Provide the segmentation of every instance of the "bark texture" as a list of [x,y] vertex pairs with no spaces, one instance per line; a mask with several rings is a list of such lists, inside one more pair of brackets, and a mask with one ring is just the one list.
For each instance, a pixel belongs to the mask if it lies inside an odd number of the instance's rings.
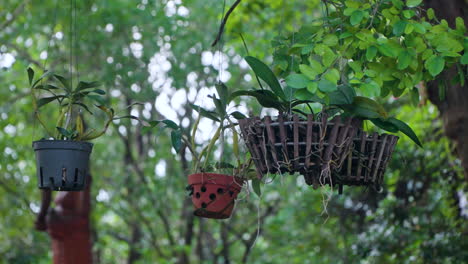
[[[458,84],[456,85],[452,84],[452,79],[459,73],[455,67],[445,71],[434,81],[427,84],[428,92],[428,96],[431,102],[435,104],[439,109],[444,126],[446,136],[452,140],[456,148],[456,154],[461,161],[465,176],[468,181],[468,86],[467,80],[464,86]],[[468,3],[464,0],[448,0],[444,1],[438,0],[424,0],[425,8],[433,8],[438,19],[446,19],[450,26],[454,29],[456,17],[462,17],[467,25],[468,20],[467,16],[468,8]],[[440,96],[439,82],[444,82],[446,87],[445,96]],[[464,72],[467,72],[465,67]]]

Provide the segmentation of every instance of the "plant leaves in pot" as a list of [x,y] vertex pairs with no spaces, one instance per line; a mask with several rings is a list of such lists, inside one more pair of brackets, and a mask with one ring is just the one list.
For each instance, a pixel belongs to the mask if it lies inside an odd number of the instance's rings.
[[[193,169],[194,173],[188,176],[188,184],[187,189],[190,193],[191,198],[195,209],[194,215],[205,218],[222,219],[229,218],[234,208],[237,197],[247,179],[244,175],[249,169],[250,162],[242,163],[239,156],[238,133],[235,128],[237,126],[231,121],[230,116],[243,116],[240,112],[227,113],[226,108],[229,102],[229,95],[226,86],[220,82],[216,86],[219,98],[214,94],[210,96],[215,106],[215,110],[209,110],[199,106],[192,104],[192,108],[199,113],[199,117],[194,125],[190,137],[190,141],[187,136],[184,139],[190,147],[193,158]],[[197,146],[195,142],[199,122],[202,117],[209,118],[220,125],[211,140],[199,153],[196,152]],[[219,149],[221,159],[228,159],[234,156],[237,161],[236,165],[224,162],[210,163],[215,146]],[[224,134],[229,131],[233,133],[232,156],[224,152]]]
[[[268,66],[256,58],[248,56],[246,60],[257,76],[261,90],[236,91],[232,96],[250,96],[255,98],[261,106],[278,110],[279,116],[275,118],[269,116],[249,118],[238,120],[244,140],[256,166],[259,179],[268,173],[299,173],[304,175],[307,184],[316,186],[323,185],[339,185],[348,184],[355,185],[356,182],[343,180],[343,165],[350,154],[356,150],[356,144],[364,136],[368,142],[367,135],[362,129],[362,120],[370,120],[384,129],[391,132],[401,131],[420,144],[413,131],[401,121],[389,117],[382,105],[369,98],[357,95],[355,89],[341,80],[339,75],[334,77],[334,82],[318,77],[314,80],[302,73],[293,73],[286,76],[284,89],[280,84],[276,76]],[[385,166],[396,142],[397,137],[384,135],[382,140],[375,140],[380,145],[369,145],[368,148],[377,147],[383,147],[378,150],[380,159],[376,166]],[[297,69],[301,72],[309,72],[309,68],[302,66]],[[259,80],[264,81],[271,90],[265,90]],[[385,169],[378,167],[380,176]],[[375,172],[373,178],[379,178]],[[372,153],[368,150],[365,155]]]
[[[34,69],[28,68],[27,72],[31,90],[31,94],[35,117],[44,129],[46,136],[41,139],[32,143],[36,156],[37,175],[39,188],[61,191],[79,191],[84,189],[89,168],[89,161],[93,146],[89,141],[104,135],[113,120],[124,118],[139,119],[133,116],[115,116],[113,109],[105,106],[102,96],[106,92],[96,87],[102,85],[98,82],[87,82],[81,81],[73,88],[71,80],[47,70],[42,76],[34,80]],[[87,126],[84,120],[88,115],[93,115],[92,104],[107,117],[103,127],[98,130]],[[55,105],[58,115],[57,120],[48,117],[53,115],[50,105]],[[48,116],[43,115],[41,111],[46,112]]]

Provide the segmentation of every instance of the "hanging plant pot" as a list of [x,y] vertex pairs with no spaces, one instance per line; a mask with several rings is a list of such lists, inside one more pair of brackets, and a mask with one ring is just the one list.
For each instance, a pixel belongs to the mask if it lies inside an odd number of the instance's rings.
[[188,176],[189,190],[190,188],[193,203],[195,208],[194,215],[201,217],[219,219],[224,219],[230,217],[235,204],[236,199],[243,186],[244,180],[240,178],[231,176],[230,175],[210,173],[196,173]]
[[361,130],[359,130],[354,140],[352,149],[347,156],[345,161],[337,173],[334,174],[335,183],[340,185],[360,186],[373,186],[379,188],[382,183],[384,173],[399,137],[393,135],[373,133],[369,134]]
[[89,158],[93,145],[92,143],[75,141],[57,140],[42,140],[33,142],[33,146],[36,156],[36,161],[38,181],[38,187],[41,189],[49,189],[59,191],[79,191],[84,189],[86,176],[88,172]]
[[315,120],[312,114],[307,115],[307,120],[302,119],[297,115],[288,116],[281,114],[274,120],[268,115],[262,119],[257,117],[238,120],[244,140],[255,164],[259,179],[268,173],[299,173],[304,175],[307,184],[330,184],[331,171],[340,167],[347,155],[360,122],[358,119],[337,116],[329,121],[326,114],[321,114],[321,120]]

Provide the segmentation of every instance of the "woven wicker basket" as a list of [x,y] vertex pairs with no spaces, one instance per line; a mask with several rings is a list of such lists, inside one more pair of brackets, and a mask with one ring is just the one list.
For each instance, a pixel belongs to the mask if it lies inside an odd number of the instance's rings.
[[319,120],[314,120],[314,116],[310,113],[305,120],[296,115],[289,116],[280,115],[273,120],[269,115],[263,118],[256,117],[239,120],[242,135],[256,167],[258,178],[262,177],[268,173],[299,173],[305,176],[307,184],[311,185],[315,182],[331,182],[326,179],[318,179],[324,175],[322,171],[328,171],[325,176],[331,175],[330,171],[339,168],[349,153],[352,141],[359,125],[359,120],[352,118],[342,118],[338,116],[329,121],[324,113]]
[[373,133],[369,134],[361,130],[359,130],[353,141],[353,147],[351,152],[347,156],[345,161],[339,171],[333,174],[333,178],[336,182],[336,184],[343,185],[374,186],[378,187],[382,184],[384,173],[399,137],[393,135]]

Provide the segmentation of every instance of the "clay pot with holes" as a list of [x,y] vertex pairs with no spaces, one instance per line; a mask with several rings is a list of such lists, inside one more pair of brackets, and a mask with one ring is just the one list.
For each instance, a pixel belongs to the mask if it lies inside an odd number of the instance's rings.
[[225,219],[231,216],[235,203],[237,197],[242,188],[244,181],[243,179],[224,174],[208,173],[196,173],[188,176],[188,181],[193,203],[195,209],[194,211],[194,215],[206,218],[221,219]]
[[89,159],[93,145],[92,143],[75,141],[59,140],[40,140],[33,142],[33,146],[36,156],[36,160],[38,183],[39,189],[49,189],[59,191],[78,191],[83,190],[86,184],[85,180],[88,173],[89,163]]

